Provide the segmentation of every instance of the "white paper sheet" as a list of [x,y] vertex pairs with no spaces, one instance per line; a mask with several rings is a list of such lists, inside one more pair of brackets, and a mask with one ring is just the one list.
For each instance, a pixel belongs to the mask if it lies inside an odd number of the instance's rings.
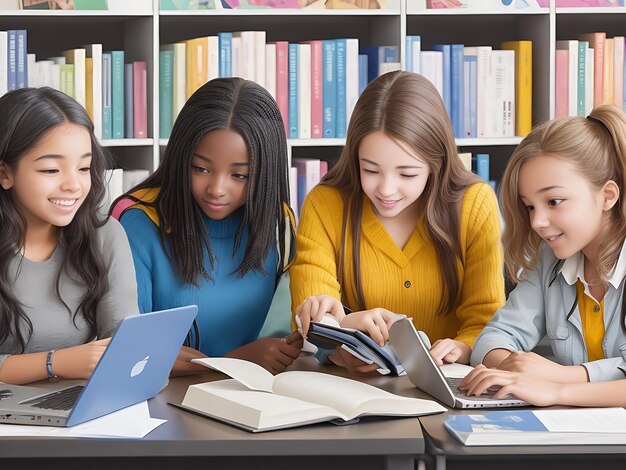
[[142,438],[150,432],[165,422],[166,420],[151,418],[146,400],[137,404],[90,421],[68,428],[39,426],[17,425],[0,424],[0,437],[11,436],[30,436],[71,437],[112,438]]

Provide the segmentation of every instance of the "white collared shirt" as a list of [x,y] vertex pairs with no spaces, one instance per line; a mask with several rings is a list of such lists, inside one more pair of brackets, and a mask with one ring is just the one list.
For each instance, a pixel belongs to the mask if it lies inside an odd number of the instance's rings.
[[[580,251],[565,260],[561,268],[560,272],[563,276],[566,282],[570,285],[574,285],[579,278],[585,287],[585,294],[597,301],[590,293],[589,286],[584,277],[584,254]],[[616,290],[626,275],[626,241],[622,246],[617,262],[613,270],[608,279],[608,281]]]

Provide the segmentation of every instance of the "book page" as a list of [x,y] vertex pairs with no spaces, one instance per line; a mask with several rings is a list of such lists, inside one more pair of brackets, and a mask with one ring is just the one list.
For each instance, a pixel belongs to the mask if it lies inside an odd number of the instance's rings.
[[324,421],[342,416],[333,409],[327,407],[280,395],[260,391],[250,390],[236,380],[232,379],[198,384],[190,386],[183,401],[182,406],[221,420],[244,427],[249,430],[268,430]]
[[275,376],[273,389],[274,393],[328,406],[351,418],[366,414],[411,416],[415,415],[445,411],[445,408],[430,400],[421,400],[395,395],[373,386],[353,380],[321,373],[304,371],[290,371]]
[[262,367],[255,363],[239,359],[222,357],[211,357],[207,358],[192,359],[192,362],[201,364],[207,367],[221,372],[231,377],[252,390],[272,392],[272,384],[274,380],[274,376]]
[[622,408],[591,408],[587,409],[547,410],[542,410],[532,411],[535,415],[544,425],[551,432],[570,432],[593,433],[626,433],[626,410]]

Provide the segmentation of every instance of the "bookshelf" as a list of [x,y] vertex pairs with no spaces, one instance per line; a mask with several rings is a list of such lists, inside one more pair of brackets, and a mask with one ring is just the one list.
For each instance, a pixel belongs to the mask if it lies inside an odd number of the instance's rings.
[[[113,11],[37,11],[1,10],[2,6],[12,2],[0,2],[0,30],[28,29],[28,52],[44,58],[84,44],[103,43],[103,50],[124,49],[128,61],[139,60],[146,61],[148,77],[148,139],[111,139],[103,141],[122,168],[155,170],[167,140],[159,139],[159,120],[158,65],[160,45],[200,36],[214,35],[222,31],[265,30],[269,41],[284,40],[293,42],[341,37],[357,37],[360,45],[371,46],[393,45],[399,47],[402,64],[406,35],[421,35],[422,51],[437,43],[458,43],[499,47],[502,41],[528,39],[533,41],[533,124],[555,117],[554,79],[555,43],[557,39],[573,38],[584,32],[605,31],[610,35],[626,34],[626,8],[555,8],[553,0],[550,8],[517,11],[511,10],[474,11],[469,9],[448,9],[426,10],[426,0],[388,0],[386,10],[291,10],[285,9],[180,11],[159,11],[158,0],[108,1]],[[486,152],[491,153],[494,176],[498,179],[512,149],[521,141],[520,137],[506,138],[458,139],[459,149],[475,153]],[[332,159],[339,154],[344,139],[288,139],[291,156],[330,155]]]

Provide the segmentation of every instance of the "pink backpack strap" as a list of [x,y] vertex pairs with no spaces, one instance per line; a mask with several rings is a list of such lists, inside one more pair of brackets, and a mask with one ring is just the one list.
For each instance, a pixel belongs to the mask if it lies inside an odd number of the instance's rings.
[[128,197],[124,197],[117,202],[113,208],[111,212],[111,216],[116,219],[119,220],[124,212],[124,211],[137,203],[137,201],[132,198]]

